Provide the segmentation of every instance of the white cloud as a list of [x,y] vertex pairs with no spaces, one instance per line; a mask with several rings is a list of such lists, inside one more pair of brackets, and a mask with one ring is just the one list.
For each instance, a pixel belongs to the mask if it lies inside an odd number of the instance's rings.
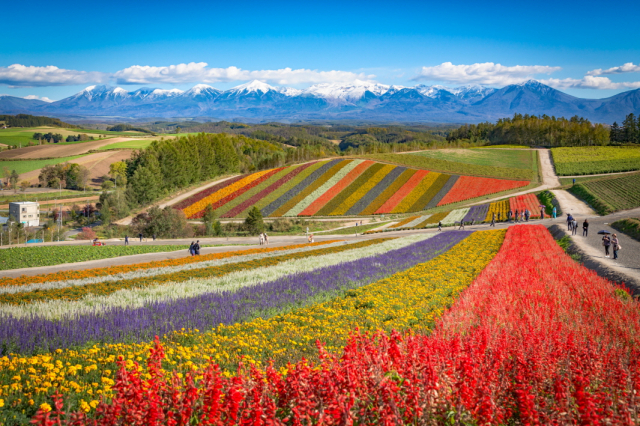
[[47,97],[41,97],[34,95],[27,95],[29,96],[25,96],[24,99],[39,100],[50,103],[55,101],[52,100]]
[[554,79],[540,80],[541,83],[545,84],[558,89],[606,89],[615,90],[640,88],[640,82],[613,82],[608,78],[588,75],[580,79],[574,79],[570,78],[562,79]]
[[587,73],[588,76],[595,76],[613,74],[640,72],[640,65],[634,65],[631,61],[621,66],[615,67],[610,68],[605,70],[601,69],[592,70]]
[[209,83],[258,80],[266,81],[276,84],[314,84],[319,83],[352,82],[357,79],[364,80],[371,80],[376,76],[344,71],[323,71],[304,69],[296,69],[286,68],[275,70],[244,70],[236,67],[220,68],[210,68],[206,62],[182,64],[159,67],[135,65],[119,71],[114,74],[118,84],[143,84],[166,83],[174,84],[187,83]]
[[519,83],[527,80],[538,74],[549,74],[560,70],[560,67],[542,66],[543,65],[523,66],[519,65],[513,66],[505,66],[491,62],[466,65],[455,65],[450,62],[445,62],[440,65],[429,67],[422,67],[421,72],[411,80],[424,80],[435,81],[459,84],[477,84],[502,86]]
[[11,87],[36,87],[51,86],[70,85],[101,82],[108,81],[109,75],[105,73],[61,69],[55,66],[46,66],[42,67],[14,64],[7,67],[0,67],[0,84],[5,84]]

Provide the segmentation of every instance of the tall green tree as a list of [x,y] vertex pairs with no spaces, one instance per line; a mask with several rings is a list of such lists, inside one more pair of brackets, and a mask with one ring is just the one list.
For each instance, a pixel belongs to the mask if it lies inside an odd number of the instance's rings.
[[265,231],[265,226],[262,215],[261,211],[254,205],[249,211],[246,219],[245,220],[245,226],[248,231],[251,235],[256,235]]

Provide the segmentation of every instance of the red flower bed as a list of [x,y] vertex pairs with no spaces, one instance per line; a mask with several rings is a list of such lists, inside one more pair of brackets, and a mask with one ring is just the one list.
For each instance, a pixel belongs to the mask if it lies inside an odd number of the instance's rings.
[[424,170],[418,170],[405,184],[382,205],[374,214],[383,214],[390,213],[406,196],[410,194],[412,190],[416,187],[429,172]]
[[[183,379],[166,380],[160,366],[164,355],[158,341],[148,361],[150,378],[144,378],[135,367],[127,371],[123,360],[114,388],[114,401],[101,401],[91,422],[83,412],[64,416],[61,398],[50,413],[39,411],[32,423],[44,425],[67,424],[188,425],[190,420],[202,425],[225,424],[320,424],[331,425],[358,424],[511,424],[536,425],[593,424],[631,425],[640,423],[640,308],[626,292],[567,257],[543,226],[511,226],[499,253],[443,317],[431,335],[355,334],[339,359],[320,348],[320,364],[315,366],[305,360],[289,367],[286,376],[269,367],[264,373],[254,368],[239,371],[236,377],[225,377],[213,363],[206,371],[190,373]],[[203,375],[196,385],[195,376]]]
[[531,217],[540,217],[540,203],[535,194],[529,193],[530,194],[521,195],[509,198],[510,208],[514,214],[517,209],[519,213],[527,209],[531,212]]
[[[252,188],[258,185],[263,182],[270,177],[283,169],[283,167],[272,170],[234,192],[219,200],[211,205],[214,210],[215,210],[246,192]],[[189,219],[203,218],[204,213],[204,209],[190,216]]]
[[248,174],[234,177],[225,181],[212,186],[189,197],[171,206],[176,209],[181,210],[210,195],[225,187],[230,185],[250,175]]
[[313,216],[332,199],[344,189],[352,183],[369,167],[375,163],[372,161],[364,161],[352,170],[337,183],[313,202],[297,216]]
[[454,185],[437,205],[440,206],[482,196],[527,186],[530,182],[528,181],[522,181],[498,179],[467,176],[461,176]]
[[310,162],[296,168],[271,185],[229,211],[221,217],[228,218],[235,217],[259,201],[278,188],[292,179],[298,174],[316,162]]

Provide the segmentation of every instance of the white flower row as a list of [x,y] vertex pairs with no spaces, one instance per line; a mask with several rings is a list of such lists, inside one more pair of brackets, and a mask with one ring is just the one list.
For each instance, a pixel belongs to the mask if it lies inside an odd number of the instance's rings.
[[398,229],[412,228],[416,226],[429,218],[432,215],[428,214],[430,215],[425,215],[421,216],[406,224],[397,228]]
[[363,160],[353,160],[341,169],[333,176],[297,204],[282,216],[294,217],[301,213],[317,199],[336,184],[350,172],[359,165],[365,161]]
[[76,301],[52,300],[22,305],[0,305],[0,317],[5,316],[23,317],[38,316],[50,319],[56,319],[95,312],[102,312],[114,307],[135,308],[151,303],[193,297],[203,294],[221,291],[233,291],[246,286],[254,286],[264,282],[271,281],[290,274],[309,271],[322,267],[348,262],[400,248],[431,237],[436,234],[417,235],[391,240],[367,247],[314,257],[288,261],[272,266],[231,273],[221,277],[192,279],[187,281],[166,283],[156,286],[141,288],[123,289],[108,295],[90,295]]
[[457,209],[450,212],[442,221],[443,225],[448,225],[453,224],[456,222],[460,222],[466,215],[469,212],[470,208],[464,208],[460,209]]
[[29,285],[21,285],[0,287],[0,294],[6,293],[13,294],[13,293],[56,289],[74,286],[80,286],[99,283],[100,282],[110,282],[136,278],[147,277],[187,270],[199,269],[208,267],[241,262],[313,250],[332,247],[343,244],[343,240],[333,243],[314,246],[308,246],[295,249],[284,250],[236,256],[227,258],[208,260],[180,265],[151,268],[119,273],[110,275],[104,275],[79,279],[28,284]]

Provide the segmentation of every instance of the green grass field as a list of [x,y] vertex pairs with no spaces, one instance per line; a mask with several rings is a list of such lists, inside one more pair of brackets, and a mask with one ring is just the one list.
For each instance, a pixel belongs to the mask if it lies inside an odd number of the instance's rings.
[[65,157],[50,159],[42,159],[44,160],[36,159],[19,160],[9,161],[0,161],[0,170],[2,170],[6,167],[10,170],[16,170],[20,174],[39,169],[43,167],[48,165],[61,163],[83,157],[83,155],[78,155],[76,156]]
[[[500,166],[492,166],[480,164],[464,163],[452,159],[434,158],[416,153],[412,154],[371,154],[358,157],[400,165],[412,168],[455,174],[519,180],[528,180],[532,182],[539,182],[537,161],[534,156],[536,154],[531,154],[531,169]],[[518,153],[521,151],[494,151],[490,153],[494,155],[499,155],[503,153]]]
[[630,237],[640,241],[640,218],[628,218],[619,220],[611,224],[613,228],[630,236]]
[[470,149],[486,149],[490,148],[511,149],[528,149],[532,148],[530,146],[520,145],[514,145],[507,144],[503,145],[492,145],[480,147],[475,147]]
[[585,175],[640,170],[640,147],[566,147],[561,148],[552,148],[551,150],[557,174],[562,176]]
[[617,211],[630,209],[640,207],[640,173],[633,173],[598,179],[572,186],[569,191],[586,202],[599,214],[603,215],[612,213]]
[[504,167],[533,170],[533,166],[536,161],[537,150],[506,150],[484,149],[477,149],[444,149],[423,151],[418,153],[408,154],[424,156],[431,158],[481,166],[498,167]]
[[126,149],[142,149],[148,147],[153,141],[163,139],[171,139],[177,137],[181,137],[189,135],[189,133],[182,133],[178,134],[173,134],[159,135],[148,139],[140,140],[134,140],[130,141],[118,142],[101,147],[99,150]]
[[41,201],[62,199],[69,198],[91,197],[100,194],[99,192],[89,191],[86,192],[82,191],[77,191],[65,190],[61,191],[36,193],[30,192],[23,193],[19,191],[16,195],[12,190],[5,190],[0,197],[0,205],[7,204],[11,202],[28,201],[32,201],[36,200]]
[[[33,134],[37,132],[42,133],[58,133],[64,136],[83,134],[92,135],[98,139],[98,135],[104,135],[112,137],[119,136],[127,136],[132,137],[148,135],[144,133],[110,132],[98,130],[78,129],[72,129],[52,127],[33,127],[29,128],[18,128],[0,129],[0,144],[25,147],[30,142],[38,142],[32,138]],[[76,143],[83,143],[81,142],[73,142]]]

